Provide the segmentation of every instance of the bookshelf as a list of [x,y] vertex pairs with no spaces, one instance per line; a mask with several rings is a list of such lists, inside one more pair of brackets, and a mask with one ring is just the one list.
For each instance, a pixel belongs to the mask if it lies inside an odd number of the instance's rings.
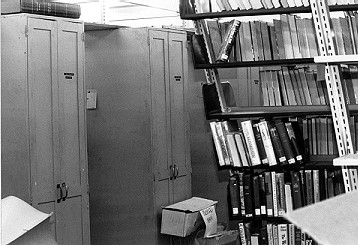
[[[327,188],[326,192],[331,191],[325,198],[357,189],[354,183],[357,170],[342,166],[342,168],[333,166],[332,162],[335,157],[343,155],[353,151],[353,144],[349,126],[350,114],[358,114],[358,106],[354,104],[345,105],[346,101],[342,91],[340,68],[339,64],[356,64],[358,55],[337,55],[331,50],[333,39],[326,30],[316,33],[320,42],[319,47],[322,56],[306,58],[244,61],[218,62],[214,59],[213,45],[205,20],[209,19],[263,15],[274,15],[300,13],[313,13],[315,27],[323,27],[330,18],[319,18],[329,16],[329,11],[352,11],[358,9],[358,4],[328,6],[326,10],[319,12],[322,5],[318,6],[320,2],[311,3],[312,6],[284,8],[245,10],[238,10],[202,13],[196,13],[195,8],[191,10],[187,1],[180,1],[181,19],[193,20],[196,28],[196,33],[203,36],[209,62],[195,64],[195,69],[204,69],[208,84],[203,84],[203,93],[206,116],[210,122],[227,122],[236,125],[227,132],[234,132],[242,121],[263,119],[268,121],[277,119],[297,117],[306,118],[327,116],[332,117],[333,123],[332,128],[338,147],[335,154],[324,154],[312,155],[304,160],[312,163],[305,164],[265,166],[261,165],[233,167],[229,164],[220,165],[218,170],[229,169],[232,177],[240,173],[256,176],[266,172],[273,173],[279,173],[291,175],[292,172],[299,172],[306,176],[316,173],[328,172],[331,177],[330,184],[332,188]],[[329,87],[328,91],[327,104],[321,105],[258,106],[236,106],[235,100],[220,81],[218,69],[229,68],[289,66],[299,65],[325,64],[325,79]],[[259,230],[255,229],[255,233],[266,234],[265,243],[267,245],[268,234],[268,228],[285,222],[275,215],[269,217],[262,213],[257,215],[254,214],[250,216],[232,215],[241,208],[231,205],[229,209],[233,219],[239,220],[239,231],[241,239],[242,230],[247,231],[251,228],[241,228],[240,225],[244,226],[251,221],[261,223]],[[228,186],[228,193],[232,193],[230,188],[238,188],[239,184],[231,185],[231,181]],[[287,230],[296,229],[287,224],[285,236],[289,234]],[[304,189],[306,193],[302,194],[305,199],[308,189]],[[305,206],[313,202],[305,202]],[[227,202],[231,202],[230,195]],[[337,183],[333,188],[333,182]],[[312,239],[307,236],[307,240]]]

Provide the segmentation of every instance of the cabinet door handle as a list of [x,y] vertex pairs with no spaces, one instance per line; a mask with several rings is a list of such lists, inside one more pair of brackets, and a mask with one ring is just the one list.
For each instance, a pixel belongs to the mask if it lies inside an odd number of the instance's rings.
[[60,189],[64,188],[65,189],[65,193],[67,193],[62,197],[62,201],[65,201],[68,196],[68,192],[69,188],[65,183],[64,181],[62,184],[62,188]]
[[63,192],[60,184],[57,184],[57,192],[58,190],[57,194],[58,192],[57,199],[57,203],[60,203],[62,198],[63,198]]
[[175,172],[174,165],[170,165],[169,168],[170,168],[169,179],[172,180],[174,178],[175,174]]
[[179,173],[179,169],[177,165],[175,163],[174,168],[175,166],[174,175],[174,179],[176,179],[178,177]]

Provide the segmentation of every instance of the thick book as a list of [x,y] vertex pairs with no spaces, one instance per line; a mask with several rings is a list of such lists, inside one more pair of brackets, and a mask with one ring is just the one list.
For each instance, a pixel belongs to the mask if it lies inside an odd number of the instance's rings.
[[261,32],[263,43],[264,60],[272,60],[272,52],[270,44],[270,38],[268,26],[267,22],[262,21],[261,23],[260,21],[261,27]]
[[276,60],[280,59],[279,52],[279,48],[278,48],[276,32],[275,27],[271,24],[268,23],[268,26],[270,38],[270,45],[272,52],[272,59]]
[[316,203],[320,201],[320,189],[319,174],[319,170],[315,169],[316,170],[312,170],[312,177],[313,193],[313,202]]
[[296,161],[294,153],[291,145],[289,136],[285,126],[285,123],[279,119],[275,121],[275,125],[284,150],[287,161],[289,164],[293,164],[297,162]]
[[[254,25],[255,29],[254,31],[252,28],[252,34],[255,30],[256,33],[256,40],[258,48],[259,61],[260,60],[264,60],[264,49],[263,42],[264,40],[262,36],[261,23],[261,21],[254,21]],[[254,37],[252,37],[254,43]]]
[[266,212],[268,217],[272,217],[274,216],[273,209],[273,205],[272,186],[271,173],[269,172],[265,172],[264,175],[265,186],[266,204]]
[[279,216],[283,215],[286,211],[286,203],[285,190],[285,186],[284,173],[276,173],[276,189],[278,205],[278,214]]
[[305,25],[307,37],[310,54],[310,57],[314,57],[319,55],[318,50],[318,44],[315,32],[315,28],[314,26],[313,19],[311,18],[306,18],[305,21]]
[[241,123],[241,124],[243,132],[248,149],[252,165],[253,166],[260,165],[261,163],[255,139],[252,127],[252,123],[251,120],[247,120],[242,122]]
[[268,84],[267,71],[260,71],[259,73],[261,84],[261,90],[263,102],[263,106],[270,106],[270,104],[268,88],[269,85]]
[[241,245],[247,245],[247,241],[245,231],[244,223],[242,222],[241,221],[238,225],[239,234]]
[[225,161],[224,156],[223,147],[221,139],[219,139],[219,137],[218,133],[216,129],[216,123],[218,122],[210,122],[210,126],[214,143],[215,148],[219,163],[219,166],[223,166],[225,165]]
[[282,25],[281,20],[274,19],[273,22],[276,34],[277,41],[277,45],[279,53],[279,58],[282,59],[286,59],[286,56],[284,42],[282,31]]
[[232,20],[229,25],[229,26],[226,31],[225,35],[223,38],[222,43],[219,50],[216,60],[220,62],[227,62],[229,59],[230,55],[235,43],[235,39],[239,29],[240,23],[238,20]]
[[277,165],[276,155],[275,154],[270,135],[268,126],[267,121],[262,121],[258,123],[258,124],[261,135],[261,136],[265,150],[268,161],[269,166],[273,166]]
[[243,60],[244,61],[252,61],[254,60],[253,51],[253,42],[251,33],[250,24],[249,22],[243,22],[241,23],[242,29],[242,35],[239,31],[240,43],[240,44],[244,44],[241,47],[241,52]]
[[273,232],[273,225],[272,223],[268,223],[267,226],[267,244],[270,245],[274,245]]
[[56,2],[52,2],[40,0],[13,0],[9,1],[2,1],[1,6],[1,14],[20,13],[28,13],[44,15],[63,17],[78,19],[81,15],[81,6],[78,4],[68,3]]
[[206,22],[208,29],[213,49],[213,54],[215,58],[219,53],[220,47],[220,46],[222,42],[222,36],[221,38],[220,28],[218,20],[207,20]]
[[269,71],[266,71],[267,80],[267,84],[269,99],[269,105],[272,106],[276,106],[275,95],[274,91],[274,87],[273,80],[271,74],[273,72]]
[[297,105],[304,105],[304,102],[302,102],[301,92],[300,90],[298,76],[297,78],[295,72],[295,68],[293,67],[292,67],[288,69],[289,75],[291,79],[292,83],[293,91],[293,93],[296,99]]
[[340,22],[341,21],[337,18],[331,18],[332,28],[334,32],[334,38],[336,42],[337,50],[337,54],[340,55],[345,55],[345,50],[344,46],[342,30]]
[[353,49],[353,44],[348,23],[348,17],[339,17],[342,30],[343,41],[345,49],[345,55],[354,54]]
[[314,203],[313,188],[312,170],[305,170],[305,174],[306,190],[306,196],[307,194],[306,202],[307,200],[306,204],[309,205]]
[[298,39],[299,46],[302,57],[303,58],[309,58],[310,56],[310,54],[308,42],[305,25],[305,20],[296,16],[295,15],[297,31]]
[[295,18],[295,16],[293,15],[287,15],[288,19],[289,28],[291,36],[291,40],[292,44],[294,58],[302,58],[302,55],[300,51],[300,48],[298,40],[297,29]]
[[191,36],[192,53],[193,51],[194,63],[197,64],[205,64],[209,63],[209,60],[207,51],[203,35],[199,35],[195,34]]
[[270,123],[268,123],[269,130],[272,142],[272,143],[276,157],[277,158],[280,165],[284,165],[288,164],[285,154],[285,152],[280,139],[276,126],[275,126]]
[[220,122],[216,122],[215,125],[218,136],[219,141],[221,146],[224,160],[226,165],[230,166],[232,161],[231,158],[228,148],[227,143],[225,129],[223,128],[223,124]]
[[270,71],[272,82],[273,87],[273,91],[275,103],[276,106],[282,106],[281,95],[279,81],[278,75],[276,70],[271,70],[273,71]]
[[254,204],[253,193],[252,176],[249,174],[245,174],[243,177],[244,194],[245,210],[245,216],[248,217],[253,217],[254,213]]
[[297,69],[299,76],[300,80],[301,80],[303,92],[306,104],[307,105],[312,105],[312,97],[308,82],[306,78],[306,77],[305,73],[304,68],[299,68]]
[[321,101],[319,97],[318,90],[313,71],[307,68],[303,70],[306,78],[307,85],[309,90],[312,105],[321,105]]
[[[263,57],[260,53],[260,52],[264,52],[262,50],[262,41],[261,34],[260,32],[256,30],[256,22],[259,22],[257,21],[250,21],[249,23],[250,25],[252,42],[253,52],[253,58],[256,62],[257,61],[264,58]],[[259,38],[257,37],[258,33],[260,35]],[[259,43],[260,45],[260,50],[259,47]]]
[[292,171],[290,172],[291,176],[292,193],[293,203],[293,209],[295,209],[299,208],[303,206],[302,199],[302,193],[301,189],[300,176],[298,172]]
[[268,164],[268,161],[265,150],[264,143],[263,143],[260,131],[258,123],[254,123],[253,126],[253,130],[257,146],[259,154],[261,161],[262,164]]
[[228,187],[229,193],[229,197],[230,203],[229,201],[230,207],[230,212],[233,217],[237,217],[241,215],[239,203],[239,185],[238,185],[236,176],[231,176],[229,179]]
[[279,245],[283,245],[288,244],[288,231],[287,224],[278,224],[278,243]]
[[253,175],[252,178],[252,188],[253,198],[254,214],[255,216],[259,216],[261,215],[261,211],[260,194],[260,187],[259,176],[257,175]]
[[259,177],[259,188],[260,206],[260,211],[261,215],[267,216],[267,211],[266,194],[265,182],[265,178],[264,174],[259,174],[258,179]]
[[241,215],[242,217],[246,217],[245,205],[244,194],[244,184],[243,180],[244,174],[241,172],[239,172],[237,176],[239,192],[239,199]]
[[294,224],[288,224],[288,245],[295,245],[295,228]]
[[285,80],[283,75],[283,71],[282,70],[278,70],[276,71],[279,79],[279,86],[281,94],[282,102],[283,105],[286,106],[290,105],[288,97],[288,93],[287,92]]
[[293,209],[293,203],[292,192],[291,183],[287,182],[289,183],[285,183],[284,187],[285,195],[285,200],[286,208],[285,212],[291,212]]
[[274,245],[278,245],[279,244],[278,231],[278,226],[277,224],[273,224],[272,226],[273,230],[273,235]]
[[[281,24],[283,40],[284,42],[284,46],[286,57],[286,59],[291,59],[295,58],[295,54],[294,54],[292,41],[291,36],[291,32],[289,24],[289,20],[288,15],[284,14],[283,14],[281,15],[280,16]],[[297,36],[296,32],[295,33]]]
[[297,163],[302,164],[303,162],[303,158],[302,151],[300,148],[299,144],[297,140],[295,131],[293,130],[292,123],[290,122],[286,122],[285,124],[286,130],[288,134],[288,135],[295,157]]

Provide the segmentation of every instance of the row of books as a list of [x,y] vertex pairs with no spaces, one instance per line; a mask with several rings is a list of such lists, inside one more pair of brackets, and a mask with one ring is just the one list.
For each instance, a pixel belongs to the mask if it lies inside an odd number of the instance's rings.
[[[307,7],[311,5],[309,0],[263,0],[261,1],[257,0],[253,1],[241,0],[215,0],[210,1],[206,0],[197,0],[197,9],[199,13],[208,12],[216,12],[238,10],[263,9],[283,8],[294,7],[301,7],[303,6]],[[328,0],[328,5],[347,4],[353,4],[358,3],[358,1],[352,0],[343,1],[341,0]]]
[[304,206],[309,205],[334,196],[344,193],[343,179],[341,170],[333,169],[320,169],[310,170],[306,170],[279,172],[274,171],[257,173],[248,173],[238,172],[230,177],[228,185],[229,206],[231,211],[231,216],[237,219],[255,217],[280,217],[285,213]]
[[[247,61],[270,60],[301,58],[308,58],[318,56],[318,45],[312,18],[303,18],[293,15],[282,14],[279,19],[274,19],[273,22],[258,21],[240,22],[237,32],[237,36],[228,61]],[[357,26],[358,20],[357,13],[345,16],[347,17],[332,18],[332,27],[337,46],[337,54],[345,55],[346,54],[357,54],[358,46],[358,33]],[[207,24],[213,48],[214,54],[218,61],[222,61],[219,55],[220,48],[226,44],[225,35],[233,29],[231,22],[220,22],[217,20],[208,20]]]
[[318,245],[309,235],[305,233],[300,229],[292,224],[283,223],[251,222],[238,222],[239,240],[239,244],[242,245],[309,245]]
[[54,2],[49,0],[21,0],[16,1],[6,1],[3,3],[1,11],[6,14],[11,13],[15,13],[20,12],[38,14],[44,15],[64,17],[77,19],[80,18],[81,12],[81,8],[79,4],[69,3],[58,2]]
[[[241,127],[237,129],[229,129],[228,121],[211,121],[210,125],[218,160],[220,166],[247,167],[251,166],[264,165],[270,166],[303,163],[303,141],[299,126],[294,122],[287,122],[277,119],[273,123],[265,120],[257,121],[247,120],[241,122]],[[301,138],[296,138],[297,134]]]

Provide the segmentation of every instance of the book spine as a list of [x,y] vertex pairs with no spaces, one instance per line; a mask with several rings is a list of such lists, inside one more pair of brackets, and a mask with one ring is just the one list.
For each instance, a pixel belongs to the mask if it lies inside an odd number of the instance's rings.
[[295,154],[296,161],[299,163],[302,163],[303,159],[303,157],[299,148],[299,147],[294,130],[293,129],[291,122],[286,122],[285,124],[289,139],[291,143],[292,148]]
[[283,215],[286,211],[286,205],[285,188],[284,177],[284,173],[276,173],[276,187],[277,191],[278,209],[278,214],[279,216]]
[[262,140],[262,139],[259,127],[257,123],[256,123],[254,124],[253,125],[253,131],[255,138],[259,154],[261,161],[262,164],[268,164],[268,160],[266,154],[264,144]]
[[242,164],[242,166],[246,166],[244,167],[250,166],[249,161],[247,157],[247,154],[244,145],[243,137],[242,132],[239,132],[234,134],[235,140],[238,150]]
[[260,216],[261,214],[260,196],[260,189],[259,176],[255,175],[253,176],[252,177],[252,184],[253,188],[252,190],[253,194],[254,206],[254,215],[256,216]]
[[269,165],[272,166],[277,165],[276,157],[274,151],[270,135],[268,130],[267,121],[261,121],[263,122],[259,122],[258,124],[260,131],[262,139],[265,149],[266,154],[268,159]]
[[251,175],[248,174],[243,176],[244,195],[245,209],[245,216],[248,217],[253,217],[254,212],[253,207],[253,203],[254,203],[253,199],[252,186],[252,179]]
[[267,226],[267,233],[268,241],[268,245],[274,245],[273,232],[273,225],[270,223],[268,223]]
[[237,146],[235,141],[234,134],[232,133],[228,133],[227,136],[227,140],[228,146],[231,156],[231,157],[233,164],[234,167],[242,167],[242,163],[240,158]]
[[295,245],[295,226],[292,224],[288,224],[288,245]]
[[239,227],[239,233],[241,244],[242,245],[247,245],[245,231],[244,225],[241,221],[238,225]]
[[229,190],[229,194],[231,211],[232,216],[235,217],[239,216],[240,212],[239,207],[239,194],[238,196],[239,190],[237,180],[235,176],[231,176],[229,180],[229,184],[228,186]]
[[218,58],[217,56],[217,61],[226,62],[229,60],[229,57],[235,42],[235,39],[239,29],[240,23],[238,20],[233,20],[232,22],[231,20],[229,27],[223,40],[223,42],[219,51]]
[[72,18],[79,19],[81,14],[81,9],[80,5],[71,3],[50,2],[39,0],[21,0],[20,9],[21,7],[21,12],[37,14],[54,16]]
[[272,195],[273,205],[273,209],[274,217],[278,217],[279,216],[278,209],[278,200],[277,185],[276,176],[276,172],[271,172],[272,189]]
[[276,121],[275,124],[277,131],[283,147],[285,154],[287,160],[289,164],[293,164],[296,163],[296,162],[293,151],[291,147],[289,136],[286,129],[284,122],[280,121]]
[[218,159],[219,163],[219,166],[224,166],[225,164],[225,162],[222,147],[221,142],[218,135],[216,128],[216,122],[210,122],[210,126],[214,143]]
[[252,123],[249,119],[248,121],[245,121],[241,122],[243,132],[248,149],[252,165],[253,166],[259,165],[262,163],[261,162],[258,151],[252,127]]
[[278,244],[283,245],[288,244],[288,235],[287,224],[278,224]]
[[265,188],[266,200],[267,212],[267,216],[272,217],[274,216],[273,209],[273,203],[272,190],[272,186],[271,173],[269,172],[265,172],[265,177],[264,175],[265,181]]
[[316,203],[320,201],[320,191],[319,174],[319,170],[312,170],[313,186],[313,191],[314,203]]
[[295,209],[299,208],[303,206],[302,204],[301,191],[300,177],[298,172],[291,171],[291,177],[292,189],[293,205],[293,209]]
[[286,165],[287,163],[287,162],[283,146],[282,145],[281,141],[278,134],[277,129],[276,127],[270,124],[269,128],[272,141],[273,146],[275,151],[275,153],[281,165]]
[[241,172],[239,172],[237,178],[238,176],[239,182],[238,180],[239,188],[239,197],[240,205],[241,215],[242,217],[246,217],[245,204],[244,195],[245,197],[244,191],[244,187],[243,178],[244,174]]
[[259,177],[259,188],[260,206],[261,210],[260,211],[261,215],[267,215],[267,211],[266,194],[265,182],[265,178],[264,174],[261,174],[257,177]]

